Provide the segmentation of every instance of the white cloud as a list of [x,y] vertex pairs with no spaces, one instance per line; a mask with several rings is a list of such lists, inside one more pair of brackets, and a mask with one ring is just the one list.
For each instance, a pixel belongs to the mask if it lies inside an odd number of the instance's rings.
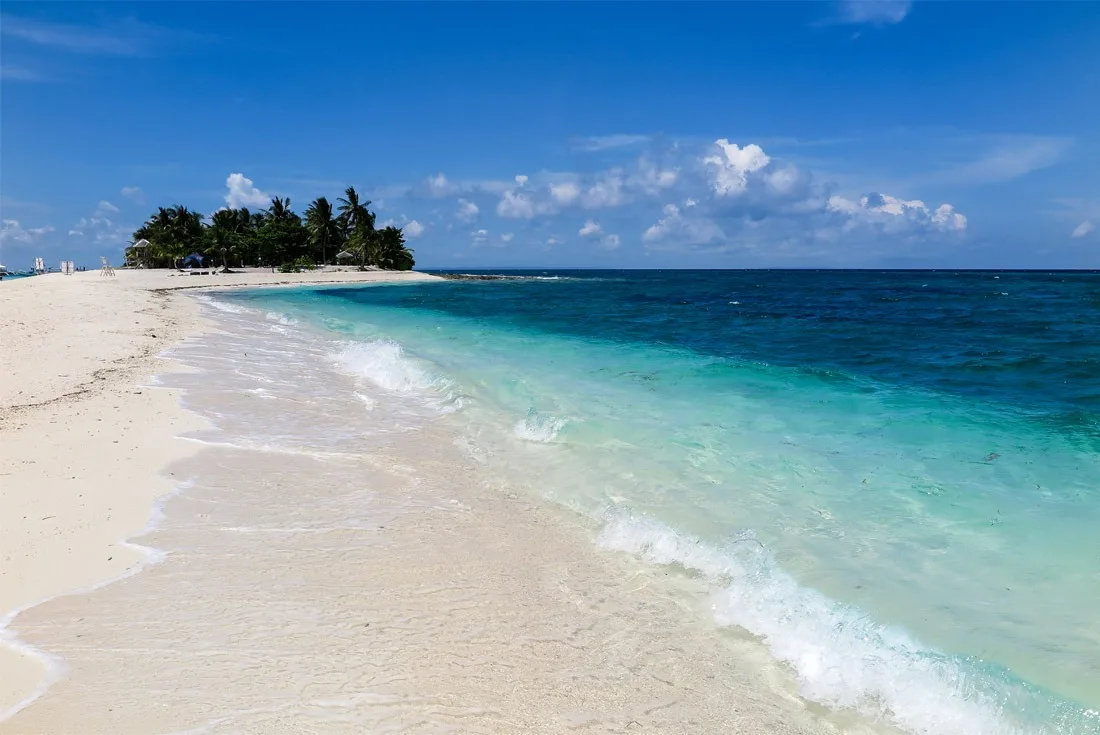
[[602,234],[603,230],[600,224],[594,220],[589,219],[585,224],[578,232],[580,236],[584,237]]
[[52,226],[46,226],[26,229],[22,227],[19,221],[12,219],[5,219],[0,222],[0,242],[12,242],[26,244],[31,244],[38,241],[42,237],[55,231]]
[[541,201],[535,200],[540,192],[528,188],[529,177],[525,175],[517,175],[515,178],[516,186],[503,192],[501,199],[497,204],[496,211],[499,216],[507,218],[530,219],[538,215],[555,214],[558,210],[556,204],[540,196]]
[[964,214],[956,212],[953,206],[945,203],[935,209],[932,216],[932,222],[935,227],[943,231],[964,231],[968,225],[968,221]]
[[68,230],[68,236],[76,238],[82,238],[86,244],[113,250],[122,246],[128,242],[133,228],[118,224],[111,217],[120,210],[109,202],[101,200],[92,215],[79,220]]
[[500,239],[503,243],[507,243],[511,242],[514,238],[514,233],[508,232],[510,233],[504,233],[500,235]]
[[834,195],[827,200],[826,209],[830,212],[842,215],[848,219],[843,226],[849,231],[860,225],[872,225],[887,233],[897,233],[907,231],[932,230],[942,232],[961,232],[967,229],[967,218],[954,210],[951,204],[943,204],[931,211],[921,200],[903,200],[889,195],[870,193],[855,201]]
[[712,167],[712,183],[714,191],[720,196],[737,195],[743,193],[747,188],[749,175],[766,167],[772,159],[757,144],[750,144],[742,148],[736,144],[732,144],[726,139],[719,139],[714,143],[718,150],[716,154],[704,158],[702,163]]
[[805,175],[798,169],[794,166],[784,166],[769,172],[765,178],[767,185],[779,194],[788,194],[793,192],[801,185],[805,182]]
[[140,187],[136,186],[125,186],[120,191],[120,195],[124,198],[139,204],[145,203],[145,198],[144,193]]
[[[705,182],[690,181],[684,188],[693,194],[680,206],[673,205],[643,236],[644,242],[682,242],[700,244],[723,241],[730,247],[754,243],[753,247],[763,247],[769,242],[782,244],[791,253],[822,240],[838,241],[843,235],[849,243],[855,236],[898,236],[905,242],[915,237],[938,236],[966,232],[968,219],[947,202],[932,207],[917,199],[904,199],[876,192],[854,197],[837,195],[832,184],[815,181],[813,174],[789,163],[773,159],[757,144],[740,145],[720,138],[712,151],[699,158]],[[705,186],[705,195],[695,195]]]
[[653,244],[672,239],[676,245],[697,245],[710,243],[724,238],[724,233],[717,224],[707,218],[694,216],[685,217],[683,212],[676,204],[669,204],[664,207],[664,216],[653,225],[646,229],[642,238],[644,243]]
[[675,185],[679,178],[678,171],[670,169],[662,169],[644,157],[639,163],[637,175],[633,178],[631,183],[643,189],[647,194],[655,195]]
[[625,202],[624,181],[621,170],[616,168],[605,173],[585,191],[581,202],[584,207],[590,209],[617,207]]
[[590,240],[597,240],[599,248],[606,250],[613,250],[619,248],[621,244],[621,238],[616,234],[606,234],[602,226],[596,220],[588,219],[578,232],[579,235]]
[[414,196],[433,198],[441,198],[456,197],[462,195],[469,197],[471,193],[484,192],[498,195],[514,186],[511,181],[487,180],[454,180],[450,179],[442,173],[438,173],[425,179],[414,187],[402,186],[389,187],[392,191],[391,196],[402,196],[410,194]]
[[246,177],[241,173],[231,173],[226,180],[227,193],[225,197],[225,201],[228,207],[234,209],[249,207],[262,207],[270,204],[272,197],[255,186],[252,180]]
[[416,238],[422,235],[426,228],[416,220],[411,220],[404,226],[403,231],[406,236],[410,238]]
[[569,181],[550,185],[549,189],[551,197],[560,204],[565,205],[572,204],[580,195],[580,187],[574,182]]
[[471,223],[477,219],[479,215],[479,207],[474,202],[463,199],[458,199],[458,210],[455,216],[462,222]]
[[648,242],[653,242],[662,239],[668,235],[682,220],[679,207],[674,204],[669,204],[664,207],[664,212],[665,216],[656,223],[645,230],[643,234],[643,241]]
[[844,23],[859,24],[887,25],[900,23],[908,14],[912,6],[911,0],[842,0],[838,7],[839,20]]
[[434,197],[444,197],[453,195],[458,189],[446,178],[446,176],[441,172],[433,176],[428,177],[425,182],[429,194]]
[[502,197],[496,208],[497,214],[502,217],[510,218],[532,219],[535,215],[535,206],[533,200],[527,195],[514,189],[503,193]]
[[489,231],[485,229],[480,229],[471,232],[471,246],[476,247],[488,244]]
[[1075,228],[1071,234],[1071,238],[1079,239],[1085,237],[1094,231],[1097,227],[1090,221],[1083,221]]

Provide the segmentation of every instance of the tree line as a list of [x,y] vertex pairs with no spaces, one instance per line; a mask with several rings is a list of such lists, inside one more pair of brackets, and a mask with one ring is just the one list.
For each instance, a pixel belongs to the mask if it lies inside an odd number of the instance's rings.
[[274,197],[268,209],[253,212],[246,208],[218,210],[206,222],[202,214],[181,205],[159,208],[132,236],[132,245],[124,251],[127,266],[156,267],[177,267],[190,256],[197,253],[227,269],[234,266],[261,266],[280,267],[285,270],[329,264],[341,253],[349,253],[340,260],[392,270],[410,270],[414,265],[413,251],[406,247],[403,230],[393,226],[375,229],[376,214],[369,210],[370,200],[363,202],[353,187],[348,187],[335,208],[326,197],[319,197],[310,204],[303,219],[291,209],[290,198]]

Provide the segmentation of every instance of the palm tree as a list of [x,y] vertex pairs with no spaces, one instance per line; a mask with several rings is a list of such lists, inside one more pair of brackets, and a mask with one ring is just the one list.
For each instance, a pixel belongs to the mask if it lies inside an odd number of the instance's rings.
[[388,226],[378,233],[378,264],[383,268],[393,270],[410,270],[414,264],[412,252],[406,247],[403,232],[400,228]]
[[211,255],[220,255],[223,262],[223,268],[228,271],[228,256],[230,252],[236,253],[239,239],[240,218],[237,211],[224,209],[214,213],[211,220],[211,224],[207,230],[210,246],[204,254]]
[[325,197],[318,197],[306,211],[306,226],[309,232],[311,244],[320,248],[322,265],[327,264],[327,250],[330,243],[338,241],[341,235],[340,223],[333,215],[333,207]]
[[201,214],[181,205],[167,208],[159,207],[157,212],[140,228],[134,234],[133,240],[147,239],[152,246],[144,251],[140,257],[147,262],[171,264],[194,249],[201,243],[204,236],[204,227]]
[[290,201],[289,197],[285,198],[276,197],[272,197],[272,203],[267,212],[268,217],[272,220],[279,222],[291,219],[293,213],[290,207]]
[[350,185],[345,192],[345,196],[338,199],[340,217],[346,229],[352,232],[369,223],[372,230],[375,216],[367,210],[370,204],[369,200],[364,203],[360,202],[358,193]]
[[345,192],[345,197],[340,197],[340,217],[347,233],[349,245],[358,250],[360,257],[360,268],[365,267],[369,259],[373,261],[375,257],[376,244],[375,229],[375,214],[368,209],[371,202],[360,203],[358,194],[353,187],[348,187]]

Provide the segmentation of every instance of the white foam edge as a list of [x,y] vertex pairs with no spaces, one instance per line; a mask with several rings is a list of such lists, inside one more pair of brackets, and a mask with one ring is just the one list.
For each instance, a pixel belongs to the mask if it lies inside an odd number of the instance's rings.
[[143,557],[119,574],[85,586],[48,596],[9,611],[0,620],[0,644],[20,655],[39,660],[47,670],[44,677],[30,694],[5,711],[0,712],[0,724],[7,721],[45,695],[53,685],[63,679],[69,668],[62,657],[30,644],[20,639],[11,626],[21,613],[61,597],[87,594],[136,575],[150,566],[164,562],[169,552],[133,542],[131,539],[142,537],[158,529],[165,518],[164,505],[192,486],[193,481],[178,481],[171,490],[158,497],[153,503],[147,523],[137,532],[119,540],[118,546],[138,552]]
[[[701,574],[711,588],[712,612],[719,625],[740,627],[759,637],[775,659],[789,665],[797,676],[802,696],[834,709],[851,710],[919,735],[1024,735],[1025,731],[1006,722],[998,704],[970,685],[967,675],[953,660],[920,643],[902,629],[877,623],[857,609],[837,602],[814,589],[803,586],[776,564],[767,550],[749,532],[737,538],[724,550],[655,520],[612,509],[605,512],[597,543],[602,548],[626,552],[655,565],[676,565]],[[747,549],[739,555],[734,547]]]

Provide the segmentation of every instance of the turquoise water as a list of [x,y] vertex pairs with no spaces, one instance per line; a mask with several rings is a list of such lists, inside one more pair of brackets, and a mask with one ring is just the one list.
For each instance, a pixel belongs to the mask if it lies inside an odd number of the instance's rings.
[[234,303],[284,315],[328,342],[332,361],[377,387],[432,407],[471,454],[507,480],[602,520],[601,545],[683,568],[711,584],[715,619],[751,631],[798,676],[803,696],[831,707],[854,709],[914,733],[1100,733],[1100,401],[1100,277],[1095,274],[798,272],[565,272],[519,274],[510,279],[376,287],[299,289],[231,294]]

